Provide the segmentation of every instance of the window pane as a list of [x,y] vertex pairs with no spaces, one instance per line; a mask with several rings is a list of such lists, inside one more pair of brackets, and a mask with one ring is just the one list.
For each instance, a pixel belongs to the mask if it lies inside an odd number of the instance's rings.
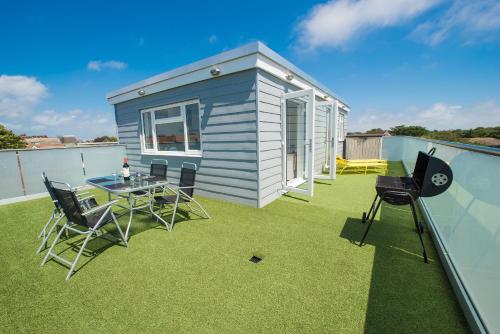
[[176,106],[176,107],[167,108],[160,110],[155,111],[155,119],[164,119],[173,117],[177,117],[181,115],[181,111],[180,106]]
[[185,151],[184,142],[184,129],[183,122],[173,122],[175,123],[157,124],[156,127],[156,132],[158,148],[159,151]]
[[197,103],[193,104],[186,105],[186,121],[188,137],[188,150],[201,150],[200,140],[200,136],[199,113],[199,108]]
[[144,131],[143,135],[144,139],[145,149],[153,149],[153,139],[152,128],[151,117],[151,113],[147,112],[149,113],[143,113],[143,123]]

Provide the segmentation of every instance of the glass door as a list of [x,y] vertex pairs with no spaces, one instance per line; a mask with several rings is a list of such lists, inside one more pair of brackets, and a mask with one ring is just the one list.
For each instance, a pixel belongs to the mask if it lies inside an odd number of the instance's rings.
[[313,192],[314,162],[313,158],[314,146],[314,92],[313,88],[312,89],[282,94],[282,133],[283,181],[283,190],[312,196]]
[[337,102],[323,101],[325,102],[316,102],[315,123],[315,139],[316,143],[315,148],[315,178],[322,179],[336,179],[336,161],[337,141],[335,140],[337,131],[336,127],[337,113]]

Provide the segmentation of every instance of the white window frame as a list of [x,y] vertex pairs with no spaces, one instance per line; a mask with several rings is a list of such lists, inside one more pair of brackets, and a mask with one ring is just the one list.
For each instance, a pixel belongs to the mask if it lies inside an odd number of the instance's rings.
[[[148,108],[140,110],[141,131],[140,135],[141,149],[141,154],[146,155],[180,156],[192,156],[201,157],[202,153],[201,126],[201,112],[199,99],[192,99],[184,101]],[[156,132],[156,125],[172,123],[177,123],[182,121],[184,132],[184,151],[159,151],[158,146]],[[198,104],[198,120],[200,128],[200,150],[190,150],[188,142],[189,141],[186,117],[186,106],[194,103]],[[144,133],[144,123],[143,119],[145,114],[150,113],[153,139],[153,149],[146,149]],[[180,107],[181,112],[179,116],[156,120],[155,113],[157,111],[176,107]]]

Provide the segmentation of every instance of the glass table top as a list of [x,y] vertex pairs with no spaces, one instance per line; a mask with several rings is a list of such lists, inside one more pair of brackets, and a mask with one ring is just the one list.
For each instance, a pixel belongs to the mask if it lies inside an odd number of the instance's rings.
[[126,181],[121,175],[117,175],[115,176],[105,176],[87,179],[86,182],[88,184],[102,189],[107,191],[114,192],[131,192],[140,190],[151,189],[151,188],[163,186],[168,184],[168,180],[160,177],[143,175],[139,177],[137,176],[133,177],[129,180]]

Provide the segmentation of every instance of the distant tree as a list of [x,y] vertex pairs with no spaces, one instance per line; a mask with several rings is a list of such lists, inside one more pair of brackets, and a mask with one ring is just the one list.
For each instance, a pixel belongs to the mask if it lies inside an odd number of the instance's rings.
[[102,136],[100,137],[95,137],[97,138],[93,139],[93,142],[118,142],[118,141],[117,137],[113,136]]
[[385,133],[385,130],[384,130],[380,128],[375,128],[370,130],[369,130],[364,133],[369,134],[381,134]]
[[429,130],[424,127],[420,126],[412,126],[401,125],[394,127],[390,128],[389,132],[392,135],[420,137],[425,135],[429,133]]
[[4,126],[0,124],[0,149],[21,149],[26,148],[26,142],[19,136],[15,134]]

